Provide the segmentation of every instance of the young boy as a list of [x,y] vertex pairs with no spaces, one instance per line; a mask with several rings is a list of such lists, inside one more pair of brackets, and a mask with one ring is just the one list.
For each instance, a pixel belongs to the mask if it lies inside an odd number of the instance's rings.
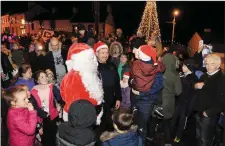
[[[180,97],[178,102],[178,106],[175,113],[174,112],[173,123],[174,128],[177,127],[175,130],[175,137],[174,142],[180,142],[181,137],[186,126],[188,116],[187,114],[189,106],[190,103],[195,94],[195,91],[194,86],[198,79],[194,72],[195,70],[195,64],[194,60],[190,59],[183,61],[182,72],[183,72],[183,76],[181,76],[182,90],[183,91]],[[177,124],[178,122],[178,126]]]
[[138,144],[137,130],[137,126],[133,125],[133,114],[132,114],[128,111],[118,111],[114,113],[112,117],[113,121],[113,125],[115,130],[112,132],[104,132],[101,136],[100,138],[103,143],[103,146],[137,146]]
[[157,73],[159,72],[163,72],[165,69],[165,65],[161,63],[157,63],[157,58],[156,60],[157,54],[153,47],[152,47],[148,45],[141,45],[138,50],[137,48],[135,52],[134,50],[135,56],[138,60],[134,61],[134,62],[131,68],[131,75],[133,78],[132,82],[131,80],[132,88],[135,90],[141,92],[146,92],[150,90],[151,90],[152,84],[154,83],[154,79]]

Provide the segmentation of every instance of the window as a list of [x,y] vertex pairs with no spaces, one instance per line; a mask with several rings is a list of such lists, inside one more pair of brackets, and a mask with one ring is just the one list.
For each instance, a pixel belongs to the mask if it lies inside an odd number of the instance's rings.
[[12,27],[12,33],[14,33],[14,27]]
[[16,16],[14,22],[17,23],[16,18]]

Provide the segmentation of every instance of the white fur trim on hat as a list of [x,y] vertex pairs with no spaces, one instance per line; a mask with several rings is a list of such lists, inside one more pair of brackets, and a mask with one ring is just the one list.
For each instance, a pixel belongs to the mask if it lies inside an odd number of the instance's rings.
[[96,53],[97,52],[101,49],[103,48],[107,48],[108,50],[108,46],[105,44],[100,46],[96,49]]
[[139,49],[139,58],[143,61],[150,61],[151,59],[152,58],[148,56],[141,51],[139,47],[138,51]]

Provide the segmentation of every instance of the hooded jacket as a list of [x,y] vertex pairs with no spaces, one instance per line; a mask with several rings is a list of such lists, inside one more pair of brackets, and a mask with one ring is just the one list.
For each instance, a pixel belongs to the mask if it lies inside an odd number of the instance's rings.
[[173,114],[175,110],[175,97],[181,94],[182,92],[182,87],[180,78],[178,73],[176,70],[177,58],[172,54],[169,53],[165,55],[162,60],[166,67],[166,71],[165,71],[163,76],[164,78],[164,87],[162,91],[162,103],[164,115],[164,118],[167,119],[172,118]]
[[70,107],[69,109],[68,116],[68,122],[65,122],[61,124],[58,128],[57,141],[57,146],[90,146],[94,145],[95,141],[95,134],[92,128],[92,126],[95,122],[97,118],[97,116],[95,108],[89,101],[85,100],[78,100],[80,101],[73,102]]

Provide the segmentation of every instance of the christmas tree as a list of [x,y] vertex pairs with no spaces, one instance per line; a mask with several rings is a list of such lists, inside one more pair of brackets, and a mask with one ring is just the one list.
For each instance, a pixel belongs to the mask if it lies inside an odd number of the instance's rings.
[[140,26],[139,24],[138,32],[141,32],[145,37],[146,35],[146,40],[160,38],[161,35],[160,32],[158,19],[157,8],[156,1],[147,1],[144,11],[141,21]]

